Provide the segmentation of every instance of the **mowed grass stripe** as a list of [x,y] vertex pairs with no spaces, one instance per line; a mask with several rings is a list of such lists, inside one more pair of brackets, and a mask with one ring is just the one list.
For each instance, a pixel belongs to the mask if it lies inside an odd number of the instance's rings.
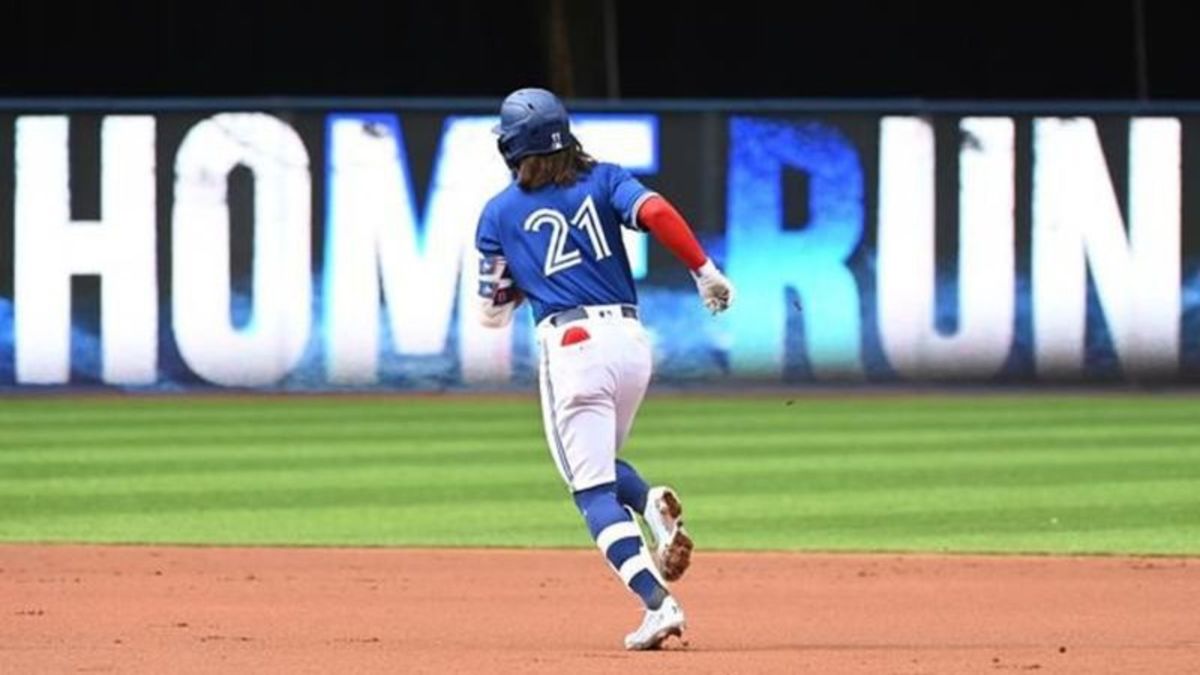
[[[1177,529],[1200,533],[1200,525],[1186,518],[1194,502],[1182,500],[1173,502],[1152,504],[1140,509],[1128,509],[1118,505],[1089,504],[1085,505],[1041,505],[1007,509],[1003,517],[991,523],[986,531],[998,535],[1006,534],[1062,532],[1103,534],[1112,531],[1121,531],[1143,527]],[[908,537],[972,535],[981,533],[978,526],[981,510],[976,508],[907,510],[901,518],[882,520],[874,512],[858,509],[833,513],[794,515],[772,519],[771,523],[776,531],[804,538],[824,536],[870,538],[897,541]],[[744,514],[707,514],[706,526],[693,533],[699,538],[706,536],[705,530],[740,532],[753,520]],[[781,536],[778,541],[785,548],[790,548]]]
[[[532,440],[489,443],[486,449],[477,444],[443,443],[438,447],[405,448],[403,452],[386,443],[359,443],[348,448],[288,446],[261,446],[235,454],[224,452],[223,447],[185,447],[139,452],[114,447],[106,451],[79,451],[71,458],[56,454],[24,460],[0,455],[0,492],[29,489],[39,480],[65,484],[123,483],[129,478],[168,479],[217,475],[297,474],[319,476],[323,473],[394,468],[419,480],[445,473],[457,476],[463,472],[456,464],[487,464],[492,470],[527,470],[530,465],[545,466],[547,453]],[[848,452],[838,447],[746,447],[738,450],[745,461],[732,465],[722,453],[697,453],[669,444],[641,448],[622,455],[631,461],[670,462],[664,469],[679,477],[719,470],[727,477],[763,475],[768,478],[778,472],[903,472],[993,470],[999,465],[1008,470],[1071,466],[1084,471],[1104,463],[1121,467],[1177,464],[1183,475],[1200,474],[1193,442],[1168,437],[1138,438],[1136,446],[1121,438],[1107,438],[1102,442],[1084,441],[1071,453],[1062,453],[1063,443],[1056,443],[1057,450],[1017,445],[991,438],[971,445],[971,452],[964,452],[958,440],[942,443],[912,443],[901,446],[864,445]],[[1056,452],[1051,462],[1045,455]]]
[[[242,400],[228,402],[165,397],[150,399],[106,398],[54,404],[25,399],[0,399],[0,423],[7,425],[31,424],[75,418],[102,426],[109,422],[171,423],[176,421],[259,420],[459,419],[454,407],[463,406],[477,409],[492,417],[537,410],[537,395],[532,390],[523,396],[499,400],[471,397],[436,399],[339,399],[336,395],[314,400],[299,397],[292,399],[246,397]],[[943,418],[950,416],[986,416],[992,418],[1017,415],[1030,419],[1116,414],[1130,417],[1176,415],[1195,411],[1196,401],[1182,397],[1154,398],[1154,406],[1144,406],[1138,397],[1068,397],[1041,395],[1013,399],[966,396],[956,397],[871,398],[836,400],[800,400],[791,405],[786,397],[765,398],[675,399],[650,396],[643,409],[654,413],[653,421],[681,418],[698,423],[722,417],[737,417],[839,419],[866,420],[892,416]]]
[[[288,468],[261,474],[209,474],[192,478],[181,487],[178,475],[141,476],[136,489],[128,489],[128,480],[82,479],[50,480],[31,486],[8,483],[0,490],[0,522],[47,510],[59,512],[104,508],[105,503],[127,504],[129,495],[141,495],[148,504],[182,494],[182,503],[197,499],[197,494],[230,495],[238,499],[270,499],[269,491],[313,490],[318,492],[330,486],[330,495],[339,494],[333,487],[379,488],[404,501],[412,501],[424,494],[454,494],[469,490],[486,491],[489,496],[521,496],[524,490],[543,488],[547,474],[529,466],[496,467],[485,475],[463,476],[452,470],[411,471],[399,466],[362,465],[317,471]],[[944,487],[991,489],[1010,487],[1031,489],[1072,488],[1081,474],[1096,484],[1174,481],[1200,482],[1200,470],[1192,464],[1174,461],[1140,464],[1131,469],[1126,462],[1098,462],[1058,465],[1051,469],[1009,467],[998,473],[980,467],[971,472],[958,467],[858,470],[808,470],[788,471],[788,467],[769,467],[729,475],[720,486],[705,485],[706,474],[696,470],[675,472],[673,483],[690,489],[694,486],[715,497],[735,497],[749,489],[784,497],[798,493],[805,499],[837,493],[897,492],[911,488],[931,490]],[[653,464],[645,467],[647,474],[659,472]],[[782,472],[787,479],[776,478]]]
[[[119,402],[104,401],[101,407],[76,409],[64,408],[25,410],[7,408],[9,402],[0,399],[0,429],[42,431],[76,424],[94,430],[117,429],[134,424],[146,429],[167,428],[178,425],[200,427],[218,424],[248,427],[264,424],[283,427],[317,425],[394,424],[423,424],[429,426],[444,426],[449,423],[461,424],[462,420],[451,411],[458,403],[442,404],[432,408],[427,405],[412,406],[399,403],[386,407],[375,405],[356,407],[349,402],[335,400],[326,408],[307,407],[289,408],[279,400],[250,398],[235,407],[211,407],[192,409],[183,400],[180,407],[169,407],[169,400],[153,407],[130,410],[120,407]],[[467,407],[482,405],[483,421],[500,422],[507,420],[518,423],[529,420],[530,413],[538,413],[538,399],[531,395],[526,401],[468,402]]]
[[[1139,513],[1146,509],[1179,509],[1186,514],[1197,502],[1192,479],[1171,478],[1142,480],[1111,480],[1071,486],[1042,486],[1002,485],[983,487],[952,485],[933,486],[909,485],[888,490],[858,491],[853,485],[841,490],[742,491],[722,499],[697,499],[688,505],[691,513],[702,517],[690,527],[710,530],[719,522],[737,521],[754,530],[753,522],[785,522],[810,516],[858,518],[883,522],[898,516],[907,522],[920,515],[931,518],[955,512],[1011,514],[1027,508],[1058,510],[1079,508],[1095,515],[1089,523],[1097,527],[1106,526],[1105,517]],[[76,500],[93,500],[93,508],[79,510],[85,515],[95,515],[109,509],[124,513],[162,513],[144,506],[152,503],[178,512],[226,510],[244,508],[307,508],[317,504],[335,507],[374,506],[404,510],[443,509],[449,512],[457,509],[498,508],[528,500],[562,502],[573,513],[573,507],[559,486],[538,480],[498,480],[489,495],[458,504],[441,503],[440,496],[462,492],[457,486],[445,485],[406,486],[389,484],[385,479],[367,479],[335,489],[322,485],[277,485],[213,488],[191,491],[163,489],[144,489],[127,493],[56,495],[42,501],[46,508],[32,517],[72,514]]]
[[[531,465],[494,466],[486,473],[463,475],[455,466],[412,471],[402,464],[330,466],[319,472],[306,467],[283,466],[260,474],[248,473],[196,475],[183,482],[175,475],[154,475],[142,477],[136,490],[128,490],[128,481],[93,478],[53,480],[36,485],[36,492],[23,483],[6,483],[0,491],[0,520],[17,520],[35,512],[65,513],[111,509],[126,511],[151,505],[155,508],[193,508],[201,497],[209,505],[262,503],[265,507],[274,503],[337,504],[367,498],[369,504],[385,498],[410,503],[447,499],[468,492],[486,493],[490,498],[520,498],[532,490],[546,490],[549,469],[542,463]],[[1070,490],[1085,475],[1090,486],[1173,481],[1200,482],[1200,467],[1186,457],[1133,463],[1126,459],[1061,463],[1049,466],[1032,462],[1020,465],[961,467],[931,463],[923,465],[835,467],[818,469],[780,463],[769,466],[739,466],[737,471],[726,471],[720,485],[710,485],[711,467],[702,463],[674,468],[672,481],[683,489],[701,491],[708,496],[734,499],[748,492],[771,496],[778,503],[846,494],[863,498],[872,493],[895,494],[951,488],[957,490],[993,490],[1009,487],[1033,492],[1047,488]],[[642,469],[649,475],[668,472],[670,466],[648,461]],[[1191,496],[1200,507],[1200,497]]]
[[[159,512],[231,508],[297,506],[312,508],[329,506],[440,503],[474,492],[487,495],[471,499],[478,502],[525,498],[531,494],[563,494],[547,478],[525,471],[494,471],[489,477],[450,483],[433,476],[422,482],[402,472],[375,471],[343,472],[327,476],[309,476],[304,479],[285,473],[260,478],[232,480],[215,477],[194,481],[180,489],[173,480],[145,481],[133,490],[114,491],[109,484],[97,489],[74,484],[32,492],[0,493],[0,524],[45,514],[58,516],[89,513],[130,513],[147,509]],[[749,488],[774,510],[756,517],[768,520],[775,513],[793,514],[818,500],[865,501],[878,494],[894,508],[901,503],[959,507],[983,496],[1009,490],[1008,498],[1023,492],[1029,498],[1039,495],[1058,500],[1064,507],[1083,494],[1106,494],[1123,485],[1141,485],[1146,492],[1157,486],[1193,487],[1200,478],[1195,471],[1182,477],[1174,466],[1144,467],[1124,473],[1111,466],[1086,472],[1093,485],[1102,486],[1099,493],[1077,487],[1077,473],[1067,466],[1056,472],[1011,472],[999,477],[927,471],[902,476],[861,473],[850,480],[845,474],[807,475],[798,484],[772,482],[761,476],[728,481],[724,487],[698,486],[695,477],[681,476],[674,483],[690,493],[700,492],[716,504],[741,502]],[[1191,505],[1193,516],[1200,507],[1200,498],[1189,488],[1170,494]],[[1009,505],[990,501],[987,506],[1007,512],[1025,505],[1023,501]],[[1140,511],[1152,498],[1143,494],[1140,500],[1131,500],[1128,506]],[[884,520],[896,516],[895,510],[872,516]]]
[[[455,417],[454,406],[465,406],[497,413],[538,407],[535,387],[525,391],[503,396],[450,394],[425,396],[388,395],[370,396],[332,394],[322,395],[229,394],[212,397],[181,395],[74,397],[56,398],[0,397],[0,421],[34,416],[135,417],[185,417],[189,416],[268,417],[412,415],[438,417]],[[992,395],[984,393],[890,395],[794,396],[783,392],[769,395],[672,395],[651,391],[643,407],[661,415],[691,415],[696,412],[740,414],[788,414],[800,412],[832,416],[853,416],[869,410],[873,414],[951,414],[979,412],[1040,411],[1044,414],[1074,411],[1114,411],[1151,410],[1165,413],[1196,408],[1195,395],[1111,394],[1102,395],[1041,393]]]
[[[931,545],[988,551],[986,533],[994,531],[996,550],[1197,552],[1196,513],[1200,513],[1200,456],[1195,403],[1188,398],[1057,396],[1006,399],[993,396],[800,399],[790,406],[778,399],[652,399],[644,408],[627,455],[653,480],[668,480],[687,493],[692,525],[709,547],[898,550]],[[201,401],[166,399],[52,401],[49,407],[0,404],[0,540],[178,541],[196,543],[326,543],[452,545],[589,545],[582,526],[545,452],[535,401],[472,399],[257,399]],[[1079,516],[1057,544],[1036,521],[1041,509]]]
[[[979,528],[979,523],[995,511],[985,508],[907,509],[891,518],[881,518],[873,503],[815,513],[781,515],[777,504],[763,521],[752,509],[697,510],[692,532],[708,549],[714,546],[792,550],[947,550],[1129,552],[1127,541],[1137,541],[1139,553],[1177,553],[1200,533],[1194,521],[1188,521],[1190,500],[1145,503],[1139,510],[1101,504],[1028,506],[1007,511],[993,528]],[[199,512],[193,510],[159,513],[131,512],[116,520],[101,513],[78,516],[102,540],[112,540],[112,532],[122,532],[114,523],[125,523],[139,535],[128,541],[179,541],[204,544],[215,530],[223,533],[224,543],[423,545],[435,537],[441,545],[505,546],[586,546],[590,544],[572,508],[556,494],[545,498],[491,501],[481,504],[352,504],[311,511],[294,505],[253,508],[214,506]],[[45,518],[3,525],[5,534],[28,533],[20,538],[42,540],[70,531],[72,520]],[[345,528],[347,519],[368,522],[370,527]],[[247,521],[271,529],[255,536]],[[1036,549],[1022,542],[1041,541]],[[171,534],[164,537],[165,525],[171,526]]]
[[[752,434],[736,431],[681,435],[642,434],[628,443],[626,453],[667,453],[681,459],[724,455],[733,450],[761,455],[839,453],[902,453],[951,450],[957,445],[968,445],[976,451],[1054,449],[1064,445],[1082,450],[1120,446],[1167,447],[1200,445],[1192,426],[1159,424],[1146,429],[1112,425],[1066,426],[1045,430],[1018,428],[977,430],[943,429],[897,432],[862,430],[855,433],[809,432],[803,434],[767,429]],[[340,455],[363,448],[404,457],[463,455],[462,459],[478,459],[544,444],[541,428],[528,428],[522,431],[479,438],[465,432],[462,436],[407,436],[400,432],[380,431],[312,433],[294,437],[283,433],[274,438],[263,428],[240,439],[236,429],[217,436],[185,433],[172,439],[143,438],[132,432],[129,439],[93,438],[74,442],[64,439],[52,447],[30,446],[0,449],[0,467],[73,461],[119,461],[122,457],[149,459],[170,456],[210,456],[214,460],[256,456],[279,457],[295,454]]]
[[[1084,438],[1103,443],[1118,439],[1148,438],[1150,443],[1180,439],[1200,444],[1200,423],[1189,421],[1134,424],[1108,420],[1089,423],[1045,425],[1013,425],[947,424],[911,427],[830,430],[812,426],[758,427],[749,432],[742,428],[706,431],[696,430],[677,434],[638,428],[638,436],[630,441],[630,447],[664,444],[686,449],[737,445],[749,441],[756,445],[782,444],[799,447],[827,445],[859,446],[895,443],[898,438],[909,443],[988,440],[1000,442]],[[57,449],[75,450],[82,446],[100,449],[111,447],[208,446],[223,442],[233,452],[243,444],[270,439],[283,447],[290,444],[341,446],[371,441],[389,442],[401,449],[420,441],[444,442],[447,432],[443,429],[397,424],[357,425],[322,425],[311,428],[275,427],[269,425],[205,427],[178,427],[167,429],[111,429],[95,433],[84,429],[10,433],[0,443],[0,460],[21,455],[41,455]],[[465,436],[479,439],[478,443],[511,441],[522,443],[542,437],[540,428],[527,422],[463,425],[457,428]]]
[[262,417],[295,418],[315,415],[332,417],[410,414],[424,416],[454,417],[453,406],[460,404],[480,407],[492,411],[527,409],[538,405],[537,399],[518,394],[506,397],[442,396],[369,396],[332,394],[319,396],[246,393],[210,396],[175,395],[167,394],[144,396],[52,397],[0,398],[0,422],[37,416],[50,417],[72,416],[77,417],[191,417],[196,416],[229,418]]
[[[1194,414],[1181,412],[1167,416],[1082,416],[994,417],[978,414],[944,417],[900,416],[896,417],[864,416],[860,419],[848,418],[820,418],[794,413],[783,416],[739,416],[727,413],[691,420],[684,418],[638,420],[637,427],[656,432],[721,431],[732,420],[764,429],[824,432],[832,431],[946,429],[977,429],[982,422],[1000,429],[1017,428],[1053,428],[1065,425],[1142,425],[1166,424],[1189,425],[1200,432]],[[307,417],[303,419],[206,420],[200,424],[189,419],[150,423],[134,418],[118,424],[109,424],[112,420],[94,423],[65,420],[60,426],[41,423],[26,425],[9,424],[4,426],[3,446],[15,447],[22,443],[75,437],[84,432],[92,437],[121,439],[131,437],[131,428],[136,428],[144,438],[166,438],[181,434],[185,430],[197,430],[217,434],[234,430],[248,434],[261,429],[285,435],[301,436],[314,429],[359,430],[402,430],[410,434],[443,435],[446,420],[395,418],[330,419]],[[473,421],[472,428],[480,431],[522,429],[529,425],[530,416],[490,416]]]
[[[1166,457],[1196,463],[1196,443],[1188,437],[1169,434],[1062,438],[1049,445],[1015,443],[1010,439],[986,437],[965,442],[958,437],[872,443],[862,439],[837,439],[830,441],[795,443],[788,439],[704,444],[702,439],[669,439],[636,443],[621,456],[636,463],[666,461],[672,473],[703,465],[707,472],[719,465],[722,471],[737,473],[760,466],[787,468],[919,466],[925,464],[972,466],[1072,463],[1122,458],[1134,463]],[[549,455],[540,437],[478,443],[441,439],[397,446],[393,439],[362,440],[342,445],[323,443],[249,444],[230,449],[228,444],[136,447],[105,446],[50,453],[0,453],[0,484],[57,477],[128,476],[195,472],[204,473],[353,466],[357,463],[376,465],[394,462],[416,470],[441,467],[543,463]],[[729,461],[734,452],[740,461]]]
[[[537,410],[537,398],[532,391],[527,396],[498,400],[472,397],[369,399],[331,397],[315,399],[300,397],[289,400],[276,397],[232,401],[188,398],[110,398],[71,400],[0,399],[0,428],[14,431],[24,426],[44,429],[47,422],[79,422],[96,429],[135,423],[149,426],[185,423],[290,421],[295,424],[345,423],[390,421],[439,423],[449,419],[464,422],[455,411],[458,406],[475,407],[498,419]],[[813,422],[864,424],[899,423],[893,416],[932,423],[954,417],[970,420],[986,419],[999,422],[1016,417],[1022,422],[1054,421],[1070,417],[1085,421],[1113,415],[1129,420],[1171,417],[1193,418],[1197,405],[1187,398],[1159,398],[1153,407],[1141,406],[1136,397],[1081,396],[1077,397],[1041,396],[1011,399],[1006,397],[959,397],[871,398],[829,401],[801,399],[789,406],[784,395],[770,398],[736,398],[719,400],[650,398],[644,409],[653,412],[642,423],[697,426],[720,425],[727,418],[754,421],[801,419]]]

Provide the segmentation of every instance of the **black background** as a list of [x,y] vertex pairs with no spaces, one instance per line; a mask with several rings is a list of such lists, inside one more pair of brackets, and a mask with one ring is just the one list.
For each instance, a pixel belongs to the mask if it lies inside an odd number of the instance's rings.
[[[64,3],[41,0],[17,0],[6,5],[1,54],[0,96],[241,96],[310,95],[495,97],[524,85],[550,86],[568,97],[597,98],[609,94],[604,45],[604,0],[558,0],[367,2],[360,0],[272,2],[189,1]],[[628,98],[809,98],[1138,99],[1135,4],[1144,2],[1147,90],[1150,99],[1199,98],[1200,94],[1185,3],[1145,0],[1102,2],[1013,1],[984,3],[867,2],[851,0],[821,3],[744,0],[727,3],[614,0],[618,95]]]

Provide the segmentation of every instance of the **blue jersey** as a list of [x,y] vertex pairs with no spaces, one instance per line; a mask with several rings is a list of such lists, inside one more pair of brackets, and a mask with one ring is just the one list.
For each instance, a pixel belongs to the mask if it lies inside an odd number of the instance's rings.
[[621,233],[621,226],[639,229],[634,217],[642,201],[652,193],[626,170],[613,164],[599,163],[573,185],[566,187],[550,185],[531,191],[522,190],[515,182],[490,200],[483,210],[476,233],[476,248],[485,256],[505,256],[515,284],[530,301],[536,322],[556,312],[583,305],[637,304],[636,291]]

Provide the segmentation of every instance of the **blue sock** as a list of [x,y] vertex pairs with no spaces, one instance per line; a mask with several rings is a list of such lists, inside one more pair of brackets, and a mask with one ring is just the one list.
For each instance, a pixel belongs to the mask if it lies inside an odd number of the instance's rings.
[[630,507],[637,513],[641,514],[645,511],[649,487],[633,466],[620,459],[616,459],[616,487],[618,500],[622,505]]
[[648,609],[658,609],[668,593],[649,568],[653,563],[644,548],[640,530],[627,511],[618,501],[616,484],[609,483],[575,493],[574,499],[588,526],[590,533],[613,568],[632,591],[639,596]]

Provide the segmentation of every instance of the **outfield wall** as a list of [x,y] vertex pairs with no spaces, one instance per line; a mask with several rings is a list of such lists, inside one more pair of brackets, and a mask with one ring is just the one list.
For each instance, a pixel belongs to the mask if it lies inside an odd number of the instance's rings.
[[[1200,106],[1136,107],[1117,104],[811,103],[693,102],[577,103],[576,132],[594,156],[621,163],[676,203],[740,291],[735,309],[715,319],[703,312],[688,276],[665,251],[635,232],[628,235],[645,320],[654,336],[660,381],[709,386],[745,382],[1067,382],[1174,381],[1200,378]],[[496,101],[346,100],[0,102],[0,387],[102,385],[133,389],[239,387],[289,390],[494,388],[531,383],[536,364],[527,309],[510,330],[487,331],[458,306],[474,289],[473,231],[481,205],[509,179],[490,133]]]

